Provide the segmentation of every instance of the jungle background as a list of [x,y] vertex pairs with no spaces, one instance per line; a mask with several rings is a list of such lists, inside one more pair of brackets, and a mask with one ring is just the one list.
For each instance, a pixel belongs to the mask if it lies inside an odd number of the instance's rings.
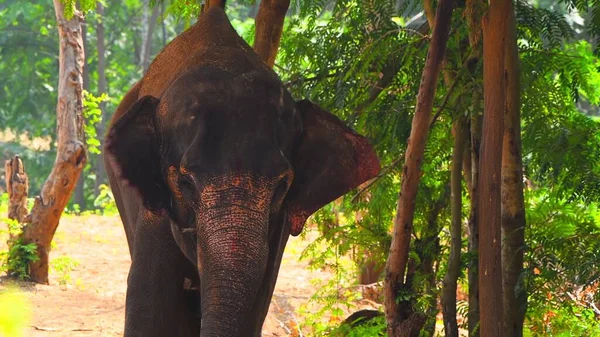
[[[402,168],[428,48],[436,0],[305,1],[291,1],[274,68],[295,98],[307,97],[330,110],[372,141],[383,165],[380,175],[313,215],[301,239],[291,240],[283,264],[265,332],[277,336],[321,336],[341,332],[340,323],[351,313],[364,308],[383,310],[383,280],[401,182]],[[600,336],[600,209],[600,45],[600,5],[597,0],[518,0],[514,2],[520,73],[521,126],[525,216],[524,241],[519,247],[524,260],[515,292],[527,297],[523,336]],[[59,226],[50,257],[50,286],[22,282],[12,288],[10,279],[27,279],[27,261],[36,251],[26,244],[10,250],[5,243],[20,225],[6,218],[0,229],[2,272],[12,271],[0,280],[0,335],[12,336],[12,325],[26,325],[25,335],[104,336],[122,334],[122,302],[129,259],[121,226],[103,168],[101,148],[106,125],[123,95],[143,74],[155,55],[169,42],[197,19],[201,4],[190,1],[153,2],[134,0],[80,1],[85,15],[82,27],[85,55],[83,75],[85,134],[88,159]],[[435,96],[415,206],[406,285],[398,300],[426,318],[421,336],[450,335],[442,316],[454,315],[459,335],[477,336],[479,316],[475,305],[469,305],[469,289],[477,264],[477,251],[473,249],[472,161],[476,131],[472,131],[460,155],[464,178],[460,181],[459,233],[452,224],[451,172],[458,120],[472,130],[483,114],[483,66],[472,37],[467,2],[455,2],[444,64]],[[38,195],[55,161],[57,148],[56,116],[59,43],[52,0],[29,1],[1,0],[0,9],[0,153],[6,161],[18,153],[29,176],[29,196]],[[228,1],[227,13],[237,31],[252,46],[259,1]],[[451,271],[457,284],[454,312],[443,310],[441,297]],[[375,336],[384,330],[383,316],[344,335]],[[77,302],[92,311],[59,314]],[[457,264],[450,263],[452,243],[462,252]],[[2,218],[8,213],[8,198],[2,185]],[[11,252],[21,259],[9,259]]]

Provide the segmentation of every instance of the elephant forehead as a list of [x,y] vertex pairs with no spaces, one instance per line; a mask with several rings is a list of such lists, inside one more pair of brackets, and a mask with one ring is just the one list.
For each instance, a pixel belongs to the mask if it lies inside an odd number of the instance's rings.
[[[267,177],[251,173],[240,173],[233,172],[199,178],[199,183],[204,186],[204,191],[208,193],[218,191],[224,188],[235,187],[248,190],[249,191],[260,191],[264,189],[272,189],[274,184],[278,181],[278,177]],[[182,173],[188,172],[185,167],[181,168]]]
[[248,207],[257,210],[265,210],[269,207],[274,187],[278,181],[277,177],[269,178],[252,174],[234,173],[230,173],[202,179],[198,182],[202,187],[200,195],[202,205],[208,208],[217,207],[221,204],[225,203],[230,204],[248,203]]

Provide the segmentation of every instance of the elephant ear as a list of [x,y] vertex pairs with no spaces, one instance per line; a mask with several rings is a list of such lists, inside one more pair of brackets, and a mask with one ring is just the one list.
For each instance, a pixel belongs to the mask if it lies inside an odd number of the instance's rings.
[[335,116],[308,100],[303,100],[296,103],[296,107],[301,114],[303,122],[303,131],[299,142],[294,150],[292,162],[295,174],[294,179],[285,200],[286,212],[292,235],[297,236],[301,231],[308,217],[325,205],[334,200],[371,178],[377,175],[380,169],[380,163],[369,141],[346,126]]
[[168,190],[161,173],[160,167],[159,146],[155,115],[159,100],[151,96],[144,96],[132,105],[111,127],[106,139],[105,148],[111,164],[116,171],[118,177],[128,182],[139,193],[145,207],[152,211],[164,210],[169,203]]

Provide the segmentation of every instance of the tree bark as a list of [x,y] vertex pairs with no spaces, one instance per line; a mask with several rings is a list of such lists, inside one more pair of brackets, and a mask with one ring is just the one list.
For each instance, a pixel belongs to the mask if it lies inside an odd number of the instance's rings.
[[402,175],[402,184],[399,196],[390,251],[386,266],[386,274],[384,286],[386,320],[388,324],[388,335],[392,337],[406,335],[411,331],[404,328],[408,321],[407,313],[402,311],[396,300],[398,292],[403,286],[413,225],[415,201],[421,172],[420,172],[428,131],[433,102],[436,90],[449,32],[453,4],[453,0],[440,0],[436,15],[436,23],[434,28],[425,66],[423,73],[414,117]]
[[[96,28],[98,61],[98,91],[97,96],[107,93],[106,67],[105,42],[105,31],[103,22],[104,18],[104,7],[99,1],[97,4],[97,11],[98,19]],[[100,185],[106,183],[107,177],[102,153],[100,153],[95,163],[95,172],[96,178],[94,188],[94,195],[99,195],[100,191]],[[101,143],[103,143],[106,126],[106,121],[110,119],[106,111],[106,102],[100,102],[99,106],[102,118],[96,126],[96,133]]]
[[488,11],[482,22],[483,33],[484,85],[484,115],[483,120],[479,185],[480,189],[479,200],[479,219],[487,221],[480,228],[479,267],[480,305],[480,323],[481,335],[487,337],[501,337],[503,333],[502,276],[501,255],[501,175],[505,96],[505,86],[504,65],[507,29],[506,18],[509,14],[509,0],[491,0]]
[[[471,257],[468,266],[469,305],[467,314],[469,337],[479,337],[480,333],[479,326],[479,276],[478,272],[479,240],[478,202],[479,196],[479,190],[478,186],[482,119],[481,99],[483,95],[476,89],[472,95],[472,113],[470,123],[470,147],[465,166],[471,168],[464,170],[470,172],[470,179],[466,180],[469,186],[470,198],[470,210],[468,226],[469,233],[468,240],[468,249]],[[472,76],[476,77],[476,66],[479,62],[482,50],[481,45],[482,36],[481,21],[486,3],[481,0],[466,0],[465,14],[468,28],[468,35],[471,52],[468,63],[469,70]]]
[[[462,202],[462,179],[461,175],[466,139],[466,119],[460,118],[454,122],[453,129],[454,142],[451,171],[451,229],[450,227],[451,241],[448,268],[443,280],[441,298],[444,327],[445,336],[450,337],[458,337],[457,310],[456,298],[458,278],[460,274],[460,258],[462,246],[461,228]],[[423,6],[430,29],[433,29],[435,23],[434,12],[432,1],[428,0],[423,0]],[[449,69],[443,70],[444,82],[449,89],[456,79],[456,75]],[[447,54],[444,56],[443,63],[446,68],[453,68],[448,59]]]
[[278,50],[282,33],[285,16],[289,7],[290,0],[262,0],[259,9],[255,22],[255,35],[254,48],[256,52],[269,67],[273,67]]
[[204,12],[206,11],[210,8],[217,6],[223,8],[225,7],[225,0],[205,0],[203,5],[202,6],[202,11],[200,12]]
[[[87,207],[85,199],[85,176],[80,174],[76,187],[73,198],[74,198],[74,203],[79,205],[81,211],[86,210]],[[89,66],[87,60],[88,59],[84,59],[83,72],[82,78],[83,84],[83,90],[90,92],[89,81]],[[82,39],[84,51],[88,49],[87,42],[87,24],[84,19],[82,23]],[[83,140],[85,144],[85,136]],[[86,123],[85,119],[83,123]]]
[[[19,222],[20,223],[24,223],[28,214],[27,201],[29,184],[27,175],[24,168],[23,163],[19,156],[14,156],[13,158],[5,162],[5,179],[7,191],[9,197],[8,218]],[[12,241],[11,237],[8,241]]]
[[504,317],[504,330],[509,337],[523,337],[523,325],[527,304],[527,296],[521,276],[523,269],[523,256],[525,244],[525,213],[523,189],[523,174],[521,150],[520,107],[520,70],[516,31],[515,13],[510,2],[509,4],[510,10],[507,18],[508,34],[506,41],[506,52],[504,65],[506,77],[506,102],[505,111],[502,159],[502,253],[503,275]]
[[463,172],[463,178],[465,182],[467,188],[468,196],[471,197],[472,183],[472,174],[471,159],[472,161],[471,154],[471,134],[469,128],[470,123],[467,119],[466,123],[467,131],[467,136],[462,160],[463,160],[462,170]]
[[63,211],[72,193],[78,178],[86,162],[86,151],[83,143],[82,90],[82,78],[84,54],[81,27],[82,16],[77,10],[71,19],[66,20],[64,16],[64,6],[60,0],[53,0],[54,4],[60,41],[58,97],[57,112],[57,132],[58,136],[57,157],[51,172],[43,186],[40,195],[36,197],[31,213],[31,222],[23,230],[23,244],[35,243],[40,260],[30,263],[30,276],[33,281],[40,283],[48,283],[48,258],[51,242]]
[[[5,162],[5,181],[9,198],[8,213],[8,218],[16,221],[20,224],[26,223],[28,216],[27,200],[29,184],[27,175],[22,161],[19,156],[15,155],[13,158]],[[7,245],[9,248],[13,246],[17,237],[13,231],[9,227]],[[10,275],[15,271],[13,270],[8,270],[6,274]]]
[[439,261],[440,247],[439,237],[440,227],[439,214],[447,207],[451,194],[450,184],[445,184],[443,192],[433,204],[426,217],[426,225],[422,232],[420,240],[415,242],[415,252],[418,257],[419,261],[410,261],[413,263],[418,263],[418,267],[420,275],[424,276],[428,285],[426,294],[429,298],[429,305],[430,311],[426,313],[427,321],[420,336],[429,336],[433,337],[435,333],[436,321],[435,317],[438,313],[436,292],[437,286],[436,270],[434,268],[435,263]]
[[458,337],[457,310],[456,298],[457,292],[457,282],[460,274],[462,241],[462,168],[464,149],[467,136],[466,121],[464,118],[460,118],[454,122],[453,130],[454,136],[454,145],[452,157],[451,174],[451,242],[447,272],[443,280],[442,296],[441,296],[445,336],[450,337]]
[[[471,256],[468,267],[469,301],[469,307],[467,316],[469,337],[477,337],[480,335],[479,324],[480,311],[479,310],[479,276],[478,272],[479,236],[479,223],[478,219],[479,205],[478,201],[479,197],[478,181],[479,177],[479,166],[482,120],[482,115],[476,114],[471,117],[470,127],[471,139],[470,158],[471,172],[470,205],[470,210],[468,227],[469,231],[468,242],[468,250]],[[481,96],[479,92],[473,92],[473,104],[475,113],[479,111],[480,101]]]

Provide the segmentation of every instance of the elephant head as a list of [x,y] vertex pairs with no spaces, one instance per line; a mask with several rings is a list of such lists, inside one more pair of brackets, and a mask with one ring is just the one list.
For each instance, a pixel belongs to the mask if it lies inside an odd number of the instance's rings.
[[284,248],[289,235],[298,235],[310,215],[323,206],[376,175],[379,170],[379,162],[369,142],[344,125],[338,118],[308,100],[295,101],[274,73],[261,68],[241,72],[208,65],[196,65],[185,70],[168,85],[160,97],[142,96],[114,123],[107,137],[107,149],[114,161],[121,177],[137,190],[146,209],[155,216],[168,216],[177,227],[193,229],[196,243],[193,259],[197,265],[201,283],[202,336],[241,336],[258,335],[268,309]]

